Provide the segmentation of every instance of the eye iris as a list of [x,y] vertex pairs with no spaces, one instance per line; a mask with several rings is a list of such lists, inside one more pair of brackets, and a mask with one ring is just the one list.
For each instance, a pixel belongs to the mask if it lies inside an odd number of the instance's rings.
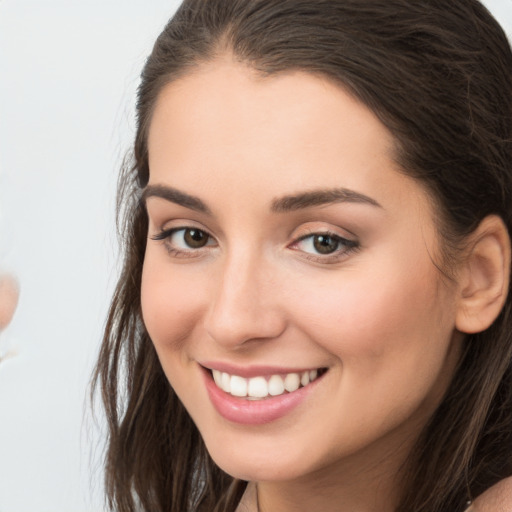
[[208,240],[208,235],[201,230],[193,229],[187,229],[184,234],[184,238],[185,242],[189,247],[194,248],[199,248],[203,247],[207,244]]
[[337,250],[339,244],[338,240],[333,237],[326,235],[316,235],[314,238],[313,243],[315,250],[321,254],[329,254]]

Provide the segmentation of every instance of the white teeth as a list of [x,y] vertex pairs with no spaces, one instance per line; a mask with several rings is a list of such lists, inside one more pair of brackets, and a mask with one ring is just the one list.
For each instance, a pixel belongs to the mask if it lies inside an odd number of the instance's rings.
[[283,394],[285,390],[284,383],[284,382],[281,376],[277,375],[272,375],[274,376],[271,376],[268,382],[268,390],[270,395],[273,396],[277,396]]
[[299,388],[300,384],[300,378],[298,374],[296,373],[291,373],[286,375],[284,382],[284,386],[286,390],[286,391],[291,392],[295,391]]
[[269,393],[267,381],[264,377],[257,377],[249,379],[248,384],[248,396],[256,398],[262,398],[268,396]]
[[232,375],[218,370],[212,370],[213,379],[216,385],[225,392],[237,397],[244,397],[249,400],[257,400],[265,398],[269,396],[279,396],[286,392],[290,393],[295,391],[302,386],[306,386],[318,378],[318,372],[316,369],[302,372],[301,374],[297,373],[289,373],[284,376],[278,375],[273,375],[268,378],[259,376],[247,379],[236,375]]
[[212,370],[213,377],[216,384],[219,388],[222,388],[222,375],[220,371],[216,370]]
[[231,391],[231,387],[230,383],[231,379],[229,374],[225,373],[221,373],[221,389],[223,389],[226,393],[230,393]]
[[242,397],[248,396],[247,395],[248,384],[246,379],[239,376],[233,375],[230,380],[230,392],[233,396]]

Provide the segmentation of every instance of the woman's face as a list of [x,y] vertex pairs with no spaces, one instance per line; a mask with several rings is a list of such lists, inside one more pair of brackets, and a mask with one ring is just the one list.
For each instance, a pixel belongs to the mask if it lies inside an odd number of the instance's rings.
[[299,71],[263,79],[249,69],[226,58],[204,66],[165,87],[159,97],[149,133],[150,182],[144,194],[150,221],[142,284],[143,317],[168,380],[193,418],[214,460],[228,473],[246,480],[286,480],[353,465],[364,460],[397,456],[399,446],[408,446],[437,405],[452,376],[459,355],[460,336],[455,333],[456,285],[444,281],[434,263],[441,253],[428,195],[418,183],[400,172],[393,158],[393,138],[375,116],[340,88],[323,79]]

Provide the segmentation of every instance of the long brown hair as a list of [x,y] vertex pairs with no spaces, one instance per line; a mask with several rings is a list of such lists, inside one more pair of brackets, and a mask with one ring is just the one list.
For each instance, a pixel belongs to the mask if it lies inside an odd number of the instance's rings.
[[[439,231],[444,240],[447,269],[457,242],[474,230],[486,215],[498,214],[512,233],[512,55],[505,34],[486,9],[476,0],[185,0],[158,38],[142,73],[137,105],[137,131],[132,154],[121,172],[118,199],[120,232],[124,248],[124,264],[112,302],[92,387],[101,392],[110,430],[106,458],[106,488],[110,506],[118,512],[183,512],[195,510],[233,512],[246,485],[223,473],[210,458],[196,428],[165,377],[141,318],[140,287],[147,232],[147,217],[138,195],[149,179],[147,134],[156,98],[165,85],[225,51],[266,76],[288,70],[302,70],[329,78],[342,86],[374,112],[395,137],[398,162],[405,173],[425,184],[437,208]],[[499,317],[487,331],[466,337],[460,364],[445,397],[421,435],[409,460],[402,485],[404,492],[397,512],[460,512],[469,500],[502,478],[512,474],[512,328],[510,295]]]

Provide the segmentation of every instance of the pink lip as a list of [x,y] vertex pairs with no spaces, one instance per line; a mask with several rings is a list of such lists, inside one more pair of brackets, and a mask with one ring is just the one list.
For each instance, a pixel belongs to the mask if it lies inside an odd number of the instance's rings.
[[[279,396],[253,401],[242,398],[234,397],[217,387],[209,371],[203,368],[202,371],[207,391],[210,399],[214,407],[222,417],[232,422],[245,425],[262,425],[276,420],[286,415],[302,403],[315,388],[317,383],[323,378],[321,377],[317,378],[314,382],[291,393],[286,393]],[[282,372],[276,372],[274,367],[271,374],[282,373],[289,373],[288,371]],[[266,372],[260,373],[254,375],[265,375]],[[233,373],[242,376],[246,376],[239,373]]]

